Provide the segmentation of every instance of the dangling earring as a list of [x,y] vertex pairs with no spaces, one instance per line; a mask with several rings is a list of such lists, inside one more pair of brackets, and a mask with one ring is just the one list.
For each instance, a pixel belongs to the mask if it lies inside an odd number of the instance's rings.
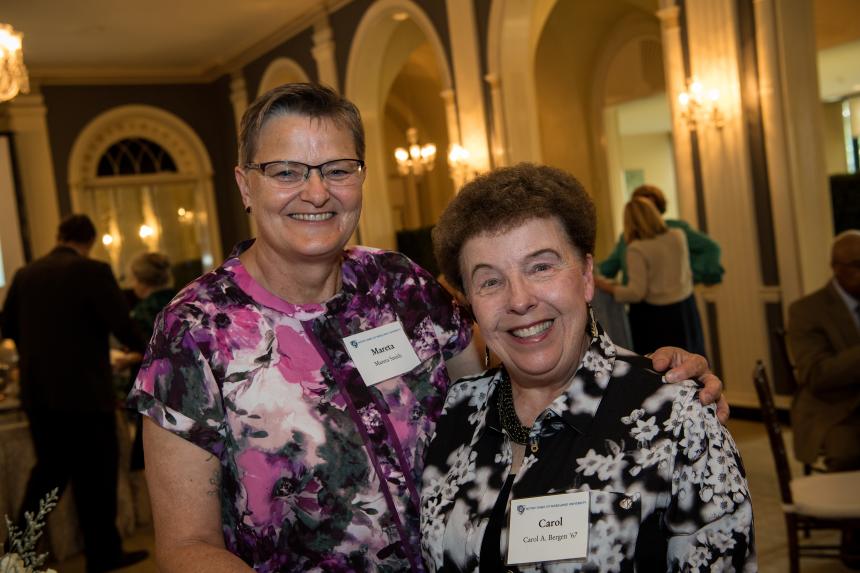
[[252,210],[250,205],[245,207],[245,212],[248,214],[250,214]]
[[593,308],[589,302],[587,305],[589,316],[589,329],[592,339],[598,336],[597,324],[594,315]]
[[489,347],[485,346],[485,350],[484,363],[485,369],[489,369],[490,359],[490,352]]

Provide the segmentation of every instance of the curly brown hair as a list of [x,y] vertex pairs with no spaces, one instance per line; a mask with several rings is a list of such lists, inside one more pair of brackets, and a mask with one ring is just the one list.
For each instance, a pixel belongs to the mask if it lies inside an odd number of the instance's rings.
[[592,254],[594,250],[596,229],[596,214],[594,204],[581,183],[568,173],[556,168],[528,163],[522,163],[511,167],[500,168],[478,177],[464,186],[446,208],[432,233],[435,256],[440,269],[449,283],[464,292],[464,288],[460,265],[460,256],[463,246],[470,238],[483,234],[501,234],[535,218],[556,218],[565,230],[571,243],[581,255]]

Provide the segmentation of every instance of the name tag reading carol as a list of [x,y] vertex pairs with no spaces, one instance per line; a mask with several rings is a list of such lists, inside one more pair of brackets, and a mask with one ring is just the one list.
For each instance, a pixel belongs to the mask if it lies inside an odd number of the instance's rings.
[[370,386],[410,371],[420,364],[420,360],[414,350],[400,322],[398,321],[343,338],[345,347],[366,385]]
[[530,563],[563,560],[584,559],[587,555],[588,539],[589,495],[587,491],[528,498],[513,499],[511,503],[507,563],[512,564]]

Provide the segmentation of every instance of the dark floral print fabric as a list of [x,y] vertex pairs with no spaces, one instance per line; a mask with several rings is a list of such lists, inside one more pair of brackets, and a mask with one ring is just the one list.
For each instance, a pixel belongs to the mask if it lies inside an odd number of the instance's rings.
[[[650,367],[650,361],[633,354],[622,356],[603,331],[598,329],[568,390],[557,398],[537,419],[532,428],[525,457],[512,485],[513,499],[576,491],[589,491],[588,557],[584,559],[507,566],[513,572],[730,571],[756,571],[752,510],[742,463],[730,434],[716,419],[714,406],[701,406],[695,381],[668,385]],[[453,383],[428,452],[422,488],[422,548],[429,571],[479,571],[483,537],[499,494],[509,474],[513,450],[499,420],[496,392],[507,373],[501,368]],[[502,527],[499,551],[504,559],[507,552],[507,516]]]
[[[444,360],[462,351],[470,343],[471,325],[451,297],[428,273],[398,253],[355,247],[344,251],[342,290],[325,304],[293,305],[267,292],[249,276],[236,255],[185,288],[161,314],[130,400],[158,424],[217,456],[221,462],[222,525],[226,547],[260,572],[303,571],[421,571],[418,490],[426,446],[440,414],[449,382]],[[344,349],[343,337],[399,321],[421,362],[410,372],[367,387]]]

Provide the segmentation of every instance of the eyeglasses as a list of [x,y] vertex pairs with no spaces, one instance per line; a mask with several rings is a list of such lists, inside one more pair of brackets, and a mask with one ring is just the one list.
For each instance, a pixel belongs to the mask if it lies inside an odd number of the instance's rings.
[[365,165],[364,161],[355,159],[337,159],[317,165],[309,165],[299,162],[282,160],[259,163],[251,163],[245,164],[244,168],[258,170],[278,187],[287,189],[298,187],[307,181],[312,170],[318,170],[324,183],[334,187],[346,187],[360,182],[364,174]]

